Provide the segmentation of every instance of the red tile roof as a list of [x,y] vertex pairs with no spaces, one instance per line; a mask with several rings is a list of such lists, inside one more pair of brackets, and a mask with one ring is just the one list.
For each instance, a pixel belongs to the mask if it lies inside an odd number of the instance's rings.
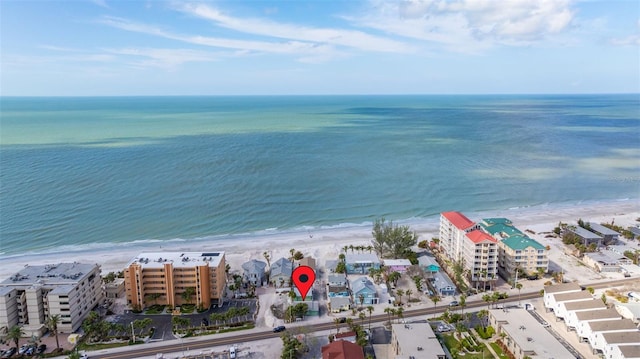
[[442,215],[443,216],[448,219],[451,223],[459,229],[463,230],[473,226],[475,223],[459,212],[451,211],[453,212],[443,212]]
[[477,244],[482,242],[485,241],[497,242],[497,240],[493,237],[485,232],[484,232],[480,230],[474,230],[466,234],[467,238],[468,238],[473,242]]
[[335,338],[338,339],[353,337],[356,337],[357,333],[353,331],[349,331],[349,332],[340,333],[335,335]]
[[356,344],[347,341],[341,340],[337,340],[327,345],[322,347],[322,359],[364,359],[364,354],[362,348]]

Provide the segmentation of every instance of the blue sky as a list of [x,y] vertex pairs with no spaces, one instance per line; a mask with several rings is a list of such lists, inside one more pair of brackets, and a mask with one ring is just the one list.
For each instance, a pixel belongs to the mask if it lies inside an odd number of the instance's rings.
[[0,94],[21,96],[62,95],[178,95],[326,94],[439,94],[530,93],[599,93],[640,92],[640,2],[634,0],[612,1],[530,0],[381,0],[249,1],[237,0],[200,2],[116,1],[5,1],[0,2],[1,42]]

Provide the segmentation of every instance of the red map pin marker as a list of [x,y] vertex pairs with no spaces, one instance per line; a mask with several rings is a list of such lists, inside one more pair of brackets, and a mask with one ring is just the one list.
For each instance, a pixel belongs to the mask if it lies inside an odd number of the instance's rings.
[[293,283],[296,287],[300,293],[303,301],[304,301],[307,295],[315,280],[315,272],[311,267],[307,266],[300,266],[295,268],[292,274],[292,279]]

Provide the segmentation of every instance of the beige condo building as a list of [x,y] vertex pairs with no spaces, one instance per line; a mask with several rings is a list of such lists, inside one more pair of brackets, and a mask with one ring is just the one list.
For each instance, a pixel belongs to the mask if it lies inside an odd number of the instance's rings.
[[133,308],[141,309],[156,304],[167,305],[173,307],[185,304],[194,304],[198,307],[207,308],[214,304],[222,304],[226,285],[225,252],[155,252],[153,253],[141,253],[128,264],[124,272],[127,303]]

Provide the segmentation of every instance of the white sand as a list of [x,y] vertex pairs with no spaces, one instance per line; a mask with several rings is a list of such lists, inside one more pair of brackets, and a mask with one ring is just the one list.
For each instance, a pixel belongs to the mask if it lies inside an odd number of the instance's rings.
[[[140,252],[150,251],[225,251],[227,260],[233,271],[239,271],[242,263],[252,258],[264,260],[263,252],[270,252],[272,262],[281,257],[287,257],[291,248],[302,251],[307,256],[314,256],[317,260],[322,267],[327,259],[336,259],[341,248],[347,245],[369,245],[371,241],[371,226],[356,226],[351,227],[316,230],[311,232],[260,234],[244,238],[232,237],[222,240],[183,242],[159,242],[96,250],[67,251],[60,253],[0,257],[0,280],[10,276],[22,268],[25,264],[38,265],[51,263],[76,261],[84,263],[98,263],[102,268],[103,273],[123,270],[127,263]],[[616,224],[626,227],[637,224],[636,219],[640,217],[640,199],[626,200],[565,205],[543,206],[477,213],[465,211],[464,208],[450,209],[460,211],[473,220],[490,217],[507,217],[522,231],[529,229],[537,233],[551,231],[560,221],[574,223],[579,217],[586,221],[607,222],[614,220]],[[419,234],[419,240],[432,238],[438,234],[439,217],[435,216],[430,218],[400,223],[408,225]],[[544,236],[534,236],[538,239]]]

